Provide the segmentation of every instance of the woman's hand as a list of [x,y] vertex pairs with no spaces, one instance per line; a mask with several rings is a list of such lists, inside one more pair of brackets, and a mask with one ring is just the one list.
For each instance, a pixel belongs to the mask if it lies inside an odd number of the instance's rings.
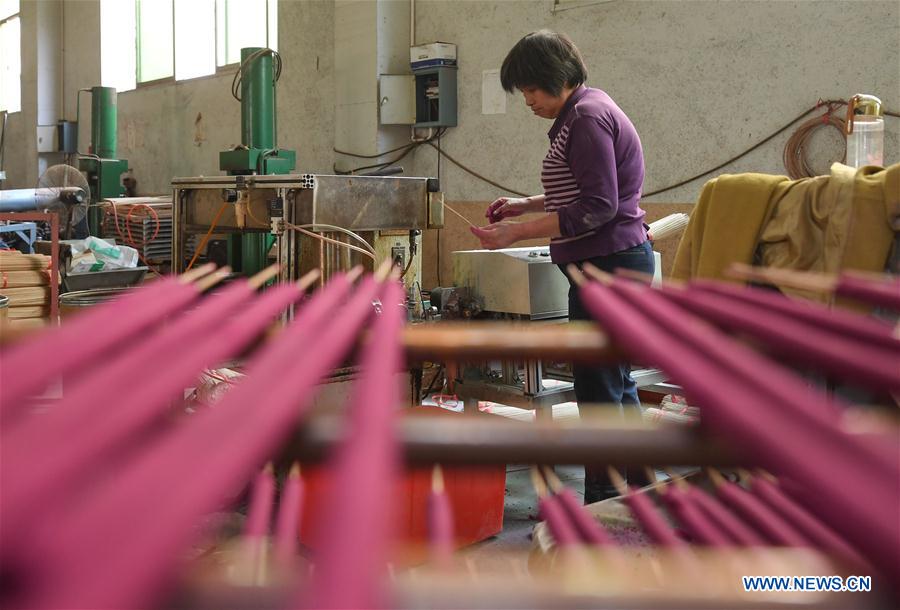
[[500,197],[490,204],[486,211],[485,215],[491,224],[496,223],[504,219],[522,215],[528,211],[529,202],[529,198]]
[[480,240],[481,244],[484,249],[493,250],[505,248],[520,240],[518,229],[521,225],[519,223],[507,222],[498,222],[484,227],[471,227],[470,230]]

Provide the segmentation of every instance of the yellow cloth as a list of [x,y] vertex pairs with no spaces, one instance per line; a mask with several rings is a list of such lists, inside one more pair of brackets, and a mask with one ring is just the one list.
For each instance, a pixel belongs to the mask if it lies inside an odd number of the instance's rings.
[[[885,169],[871,166],[855,169],[835,163],[830,175],[790,181],[786,177],[755,174],[725,175],[709,181],[704,187],[676,254],[672,276],[677,279],[697,277],[725,279],[723,272],[733,262],[751,263],[758,245],[762,265],[835,274],[848,269],[877,272],[883,271],[891,251],[895,230],[900,229],[900,163]],[[828,296],[784,289],[790,294],[823,300]]]
[[791,182],[786,176],[752,174],[723,175],[709,181],[705,184],[677,250],[672,273],[672,278],[685,280],[694,277],[725,279],[724,270],[733,262],[752,263],[761,230],[770,216],[774,202],[773,194],[780,185]]
[[[793,181],[777,189],[774,213],[759,237],[761,263],[766,266],[839,275],[843,270],[884,271],[894,239],[893,223],[900,217],[900,163],[885,169],[872,166],[855,169],[836,163],[831,167],[831,175]],[[825,302],[830,296],[786,288],[783,292]]]

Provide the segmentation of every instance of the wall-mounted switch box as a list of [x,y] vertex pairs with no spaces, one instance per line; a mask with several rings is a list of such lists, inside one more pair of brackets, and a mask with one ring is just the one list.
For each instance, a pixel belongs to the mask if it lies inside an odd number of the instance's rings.
[[415,127],[449,127],[457,125],[457,66],[438,66],[414,71],[415,85]]
[[37,148],[37,153],[48,153],[57,151],[57,125],[38,125],[36,130]]
[[379,122],[383,125],[411,125],[416,122],[414,88],[414,75],[390,74],[380,74],[379,79]]

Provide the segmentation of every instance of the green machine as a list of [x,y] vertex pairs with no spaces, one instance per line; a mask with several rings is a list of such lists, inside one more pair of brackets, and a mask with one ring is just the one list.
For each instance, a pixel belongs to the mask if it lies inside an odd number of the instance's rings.
[[[79,153],[79,169],[87,174],[92,196],[92,205],[107,198],[124,196],[125,192],[120,176],[128,170],[128,160],[116,159],[117,145],[117,93],[115,88],[97,86],[92,88],[82,89],[78,91],[76,120],[80,120],[80,101],[82,92],[91,93],[91,147],[88,154]],[[102,218],[102,212],[98,206],[91,206],[88,216],[88,227],[90,235],[99,235]]]
[[[275,175],[288,174],[294,170],[296,162],[296,153],[292,150],[278,149],[276,133],[276,83],[281,73],[281,59],[277,52],[267,48],[250,47],[241,49],[241,64],[232,86],[232,94],[241,104],[241,137],[242,145],[232,150],[219,152],[219,168],[230,176],[253,175]],[[228,260],[233,269],[247,275],[252,275],[266,266],[267,253],[275,242],[275,236],[270,234],[247,233],[240,235],[231,235],[228,239]]]

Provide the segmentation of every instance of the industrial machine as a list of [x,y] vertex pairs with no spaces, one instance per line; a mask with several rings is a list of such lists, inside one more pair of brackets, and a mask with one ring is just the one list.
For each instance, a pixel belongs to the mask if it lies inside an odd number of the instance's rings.
[[[173,179],[173,271],[180,272],[191,266],[202,251],[212,260],[219,245],[222,261],[247,276],[265,267],[271,254],[280,262],[280,280],[290,282],[312,268],[319,268],[323,284],[334,273],[360,263],[371,269],[377,261],[392,259],[405,270],[404,280],[411,292],[419,279],[418,239],[422,229],[443,226],[443,207],[436,179],[420,178],[294,173],[296,152],[276,146],[276,83],[281,70],[281,57],[272,49],[246,48],[241,52],[242,62],[232,86],[233,96],[241,102],[242,145],[219,154],[220,169],[228,175],[211,177],[178,177]],[[197,252],[189,259],[186,247],[192,237],[198,238]]]
[[[128,161],[116,158],[117,152],[117,93],[115,88],[96,86],[91,88],[79,89],[77,97],[77,119],[80,123],[80,106],[81,94],[86,92],[91,94],[91,143],[88,153],[79,153],[79,169],[86,173],[93,197],[90,203],[95,204],[105,199],[125,196],[125,191],[121,177],[128,169]],[[103,212],[98,206],[93,205],[88,215],[88,232],[92,235],[99,235]]]
[[458,251],[453,253],[454,281],[456,286],[466,288],[479,299],[480,308],[486,312],[515,315],[530,320],[565,318],[568,311],[568,280],[550,260],[549,247],[519,247],[492,251],[486,250]]
[[[219,169],[231,176],[287,174],[295,169],[296,151],[277,148],[276,95],[276,83],[280,75],[282,66],[280,55],[271,49],[250,47],[241,49],[241,63],[232,85],[232,94],[241,104],[241,145],[232,150],[219,152]],[[267,255],[274,241],[273,236],[257,232],[240,232],[227,237],[228,262],[232,268],[248,275],[252,275],[266,266]],[[244,205],[244,201],[235,201],[240,205]]]
[[[402,230],[406,232],[443,226],[443,212],[436,181],[425,178],[288,174],[183,178],[174,179],[174,218],[173,263],[177,272],[186,269],[186,242],[189,236],[212,232],[231,236],[250,235],[271,237],[274,242],[282,280],[291,281],[314,267],[320,269],[323,283],[335,272],[360,264],[372,269],[374,258],[382,260],[395,254],[369,245],[368,249],[350,236],[349,231],[370,243],[375,232]],[[334,242],[317,241],[299,230],[325,229],[323,235]],[[344,247],[353,244],[367,254]]]
[[[441,312],[442,318],[495,319],[529,321],[539,324],[558,324],[567,322],[569,282],[563,273],[551,262],[549,246],[483,250],[459,251],[453,252],[454,287],[438,289],[432,293],[432,303]],[[575,400],[571,363],[530,359],[482,363],[468,366],[460,371],[461,378],[456,385],[456,392],[460,397],[484,400],[529,408],[544,407]],[[640,388],[664,382],[663,373],[654,369],[635,369],[632,374]],[[656,282],[660,281],[660,253],[654,253],[657,271]]]

